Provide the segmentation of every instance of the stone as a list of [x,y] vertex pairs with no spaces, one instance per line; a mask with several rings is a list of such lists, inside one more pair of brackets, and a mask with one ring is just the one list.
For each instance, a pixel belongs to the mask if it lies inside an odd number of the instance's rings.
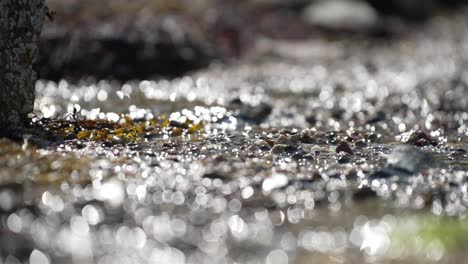
[[396,139],[402,142],[410,144],[421,147],[422,146],[432,145],[435,146],[439,143],[434,139],[423,131],[419,130],[411,130],[406,132],[405,132],[397,136],[396,135]]
[[244,102],[238,98],[236,98],[229,103],[228,108],[236,113],[237,117],[246,122],[255,124],[259,124],[265,120],[269,116],[272,111],[272,107],[269,104],[262,102],[252,105],[246,102]]
[[343,141],[341,142],[340,142],[336,149],[336,153],[344,152],[350,155],[353,155],[353,152],[351,148],[348,143],[347,143]]
[[410,145],[398,145],[387,157],[387,166],[379,170],[370,175],[369,180],[380,179],[388,179],[403,180],[406,178],[421,172],[422,171],[430,168],[442,166],[441,162],[437,162],[431,155],[424,152],[418,148]]
[[388,155],[387,160],[388,165],[392,168],[408,172],[408,173],[415,174],[422,171],[422,170],[436,166],[437,164],[431,155],[424,152],[418,148],[410,145],[399,145]]
[[288,145],[292,144],[292,141],[290,137],[285,135],[280,135],[278,139],[275,141],[275,145],[279,144]]
[[419,21],[424,20],[430,17],[434,12],[437,8],[437,0],[396,0],[392,1],[370,0],[366,1],[381,14],[391,16],[397,16],[412,21]]

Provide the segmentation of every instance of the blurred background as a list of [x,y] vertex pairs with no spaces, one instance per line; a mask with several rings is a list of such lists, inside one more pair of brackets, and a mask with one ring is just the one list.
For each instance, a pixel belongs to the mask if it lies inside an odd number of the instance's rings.
[[49,149],[36,149],[27,139],[22,146],[5,139],[0,139],[0,264],[35,263],[274,263],[466,263],[468,242],[468,13],[464,1],[412,0],[132,0],[50,0],[46,2],[56,16],[45,24],[36,68],[41,78],[37,83],[33,123],[64,135],[64,143]]
[[192,0],[137,0],[133,1],[113,0],[94,1],[88,0],[47,0],[48,7],[56,14],[53,21],[46,23],[42,39],[40,57],[36,66],[42,79],[58,80],[62,78],[79,79],[89,76],[99,79],[104,78],[123,80],[165,77],[176,77],[187,72],[205,67],[215,62],[224,62],[235,59],[264,55],[270,51],[263,44],[280,40],[294,41],[308,39],[348,38],[353,37],[390,38],[401,37],[423,24],[429,18],[440,15],[447,15],[450,9],[460,9],[465,0],[397,0],[391,1],[369,0]]

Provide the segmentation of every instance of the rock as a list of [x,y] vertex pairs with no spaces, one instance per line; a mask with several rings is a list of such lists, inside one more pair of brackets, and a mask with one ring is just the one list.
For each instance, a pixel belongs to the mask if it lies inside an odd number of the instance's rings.
[[340,152],[337,157],[337,160],[339,164],[345,164],[350,162],[352,158],[351,159],[351,155],[348,155],[350,154],[344,152]]
[[304,130],[302,130],[300,134],[299,141],[302,143],[310,144],[311,143],[315,143],[314,137],[310,131],[311,130],[306,129]]
[[368,122],[368,124],[374,124],[379,122],[384,121],[387,119],[387,114],[383,111],[377,111],[376,113],[369,117]]
[[298,160],[308,160],[310,161],[314,159],[313,155],[309,154],[311,153],[306,153],[302,151],[297,151],[299,152],[294,153],[292,156],[293,159]]
[[306,119],[307,122],[311,125],[315,125],[317,123],[317,119],[315,115],[311,114],[309,115],[307,115],[305,119]]
[[178,128],[188,129],[189,128],[188,124],[179,122],[177,121],[171,120],[169,126],[173,127]]
[[299,148],[296,146],[292,145],[288,145],[284,148],[284,152],[288,153],[290,154],[295,153],[299,151]]
[[367,140],[371,143],[373,143],[377,141],[379,137],[380,136],[374,133],[370,133],[372,134],[367,135]]
[[432,156],[422,151],[418,148],[408,145],[399,145],[388,155],[387,160],[389,167],[395,169],[407,172],[411,174],[415,174],[425,169],[433,167],[437,165],[435,161]]
[[252,147],[255,147],[263,151],[269,151],[271,148],[269,144],[264,140],[258,140],[254,142],[254,146]]
[[380,13],[384,15],[398,16],[412,21],[418,21],[426,19],[435,11],[436,7],[436,0],[395,0],[391,1],[373,0],[367,0],[368,3]]
[[236,98],[229,103],[228,108],[236,113],[237,117],[238,117],[246,122],[257,124],[259,124],[265,120],[270,114],[272,110],[272,107],[266,103],[262,102],[254,105],[249,104],[242,101],[238,98]]
[[289,145],[281,144],[276,144],[270,149],[272,150],[270,150],[272,154],[279,154],[283,153],[288,146]]
[[437,145],[437,141],[428,135],[424,132],[420,130],[412,130],[405,132],[397,136],[396,135],[396,139],[402,142],[410,144],[421,147],[422,146],[432,145],[435,146]]
[[303,15],[304,20],[314,25],[330,29],[342,29],[356,31],[365,31],[373,28],[378,23],[378,15],[374,9],[366,3],[361,1],[325,0],[327,1],[315,1],[304,10]]
[[355,142],[355,146],[361,148],[367,147],[367,143],[363,140],[359,140]]
[[291,138],[285,135],[280,135],[278,139],[275,141],[275,145],[277,144],[281,144],[288,145],[292,144],[292,142]]
[[350,155],[353,155],[353,152],[351,148],[348,143],[347,143],[343,141],[341,142],[340,142],[336,149],[336,153],[344,152]]
[[411,145],[400,145],[395,148],[387,157],[387,167],[381,169],[373,173],[369,178],[370,180],[379,179],[388,179],[394,177],[398,180],[400,180],[410,176],[418,173],[426,169],[440,166],[440,162],[435,161],[432,156]]

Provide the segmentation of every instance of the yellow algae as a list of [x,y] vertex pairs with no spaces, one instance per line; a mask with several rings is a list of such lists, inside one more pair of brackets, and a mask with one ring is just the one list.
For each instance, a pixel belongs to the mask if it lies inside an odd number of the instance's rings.
[[77,134],[77,138],[80,139],[89,138],[90,134],[90,131],[82,130],[84,131],[79,131]]

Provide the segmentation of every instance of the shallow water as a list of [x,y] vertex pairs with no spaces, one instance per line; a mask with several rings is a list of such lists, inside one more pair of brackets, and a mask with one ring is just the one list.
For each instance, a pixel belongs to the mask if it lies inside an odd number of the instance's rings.
[[[449,18],[437,18],[425,28],[402,39],[390,40],[349,39],[345,40],[311,40],[299,43],[268,43],[253,56],[229,65],[219,65],[173,80],[137,80],[126,83],[111,81],[83,81],[79,83],[38,81],[34,121],[44,127],[65,134],[64,144],[39,150],[26,141],[21,146],[6,139],[0,140],[0,241],[0,262],[15,263],[29,260],[33,263],[285,263],[360,263],[365,262],[394,263],[461,262],[466,256],[468,189],[468,121],[468,72],[466,68],[468,46],[465,14]],[[415,171],[403,172],[388,165],[387,158],[397,146],[403,143],[415,145],[434,159]],[[97,120],[91,125],[83,120]]]

